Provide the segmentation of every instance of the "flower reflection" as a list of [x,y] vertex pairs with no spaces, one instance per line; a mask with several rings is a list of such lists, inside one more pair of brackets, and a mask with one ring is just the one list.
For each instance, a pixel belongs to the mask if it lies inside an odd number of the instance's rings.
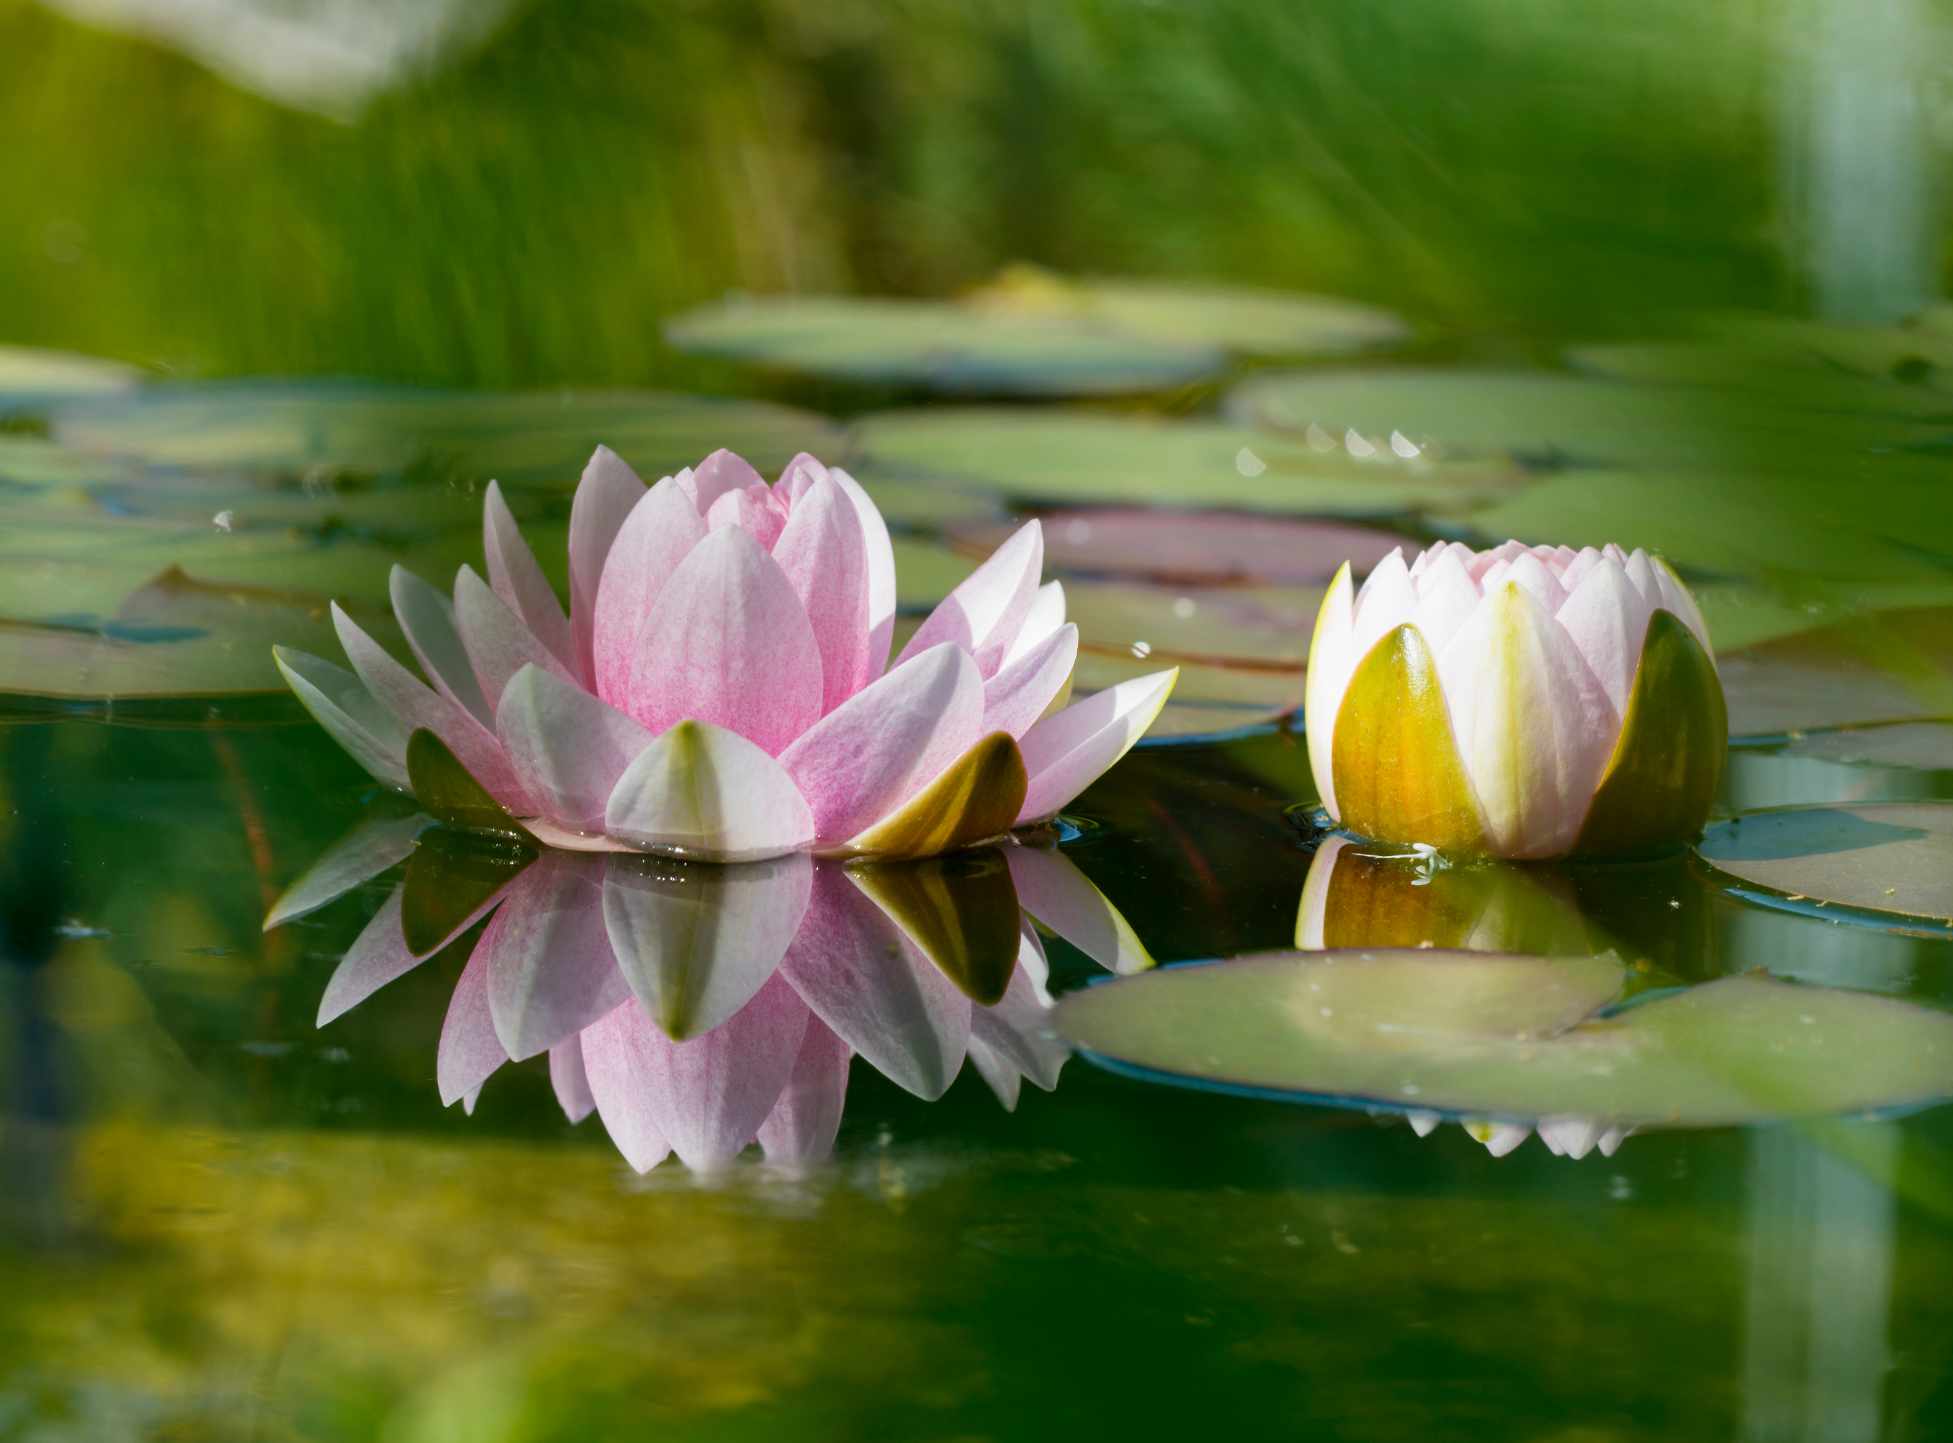
[[[1069,861],[1053,851],[1015,844],[916,863],[848,866],[797,855],[734,867],[638,855],[506,852],[436,830],[413,839],[404,877],[341,960],[320,1001],[322,1027],[488,917],[454,988],[440,1036],[436,1069],[442,1102],[473,1110],[485,1084],[506,1063],[546,1054],[557,1101],[573,1124],[595,1112],[627,1162],[644,1172],[673,1153],[695,1170],[722,1166],[754,1142],[774,1161],[808,1164],[833,1150],[852,1061],[857,1054],[903,1089],[929,1101],[942,1096],[968,1061],[1009,1109],[1025,1083],[1050,1091],[1068,1052],[1047,1026],[1048,966],[1039,923],[1111,971],[1136,972],[1153,964],[1121,916]],[[409,823],[384,823],[357,833],[289,891],[270,924],[310,910],[399,861]]]

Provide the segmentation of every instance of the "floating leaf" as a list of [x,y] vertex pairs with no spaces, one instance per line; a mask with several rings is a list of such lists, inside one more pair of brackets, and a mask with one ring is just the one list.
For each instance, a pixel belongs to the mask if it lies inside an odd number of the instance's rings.
[[855,429],[862,478],[919,479],[1001,493],[1026,502],[1145,504],[1349,516],[1388,516],[1429,504],[1495,497],[1523,481],[1509,466],[1434,462],[1419,456],[1400,456],[1385,441],[1365,460],[1346,453],[1338,440],[1322,450],[1303,437],[1214,422],[1064,413],[1036,409],[992,407],[889,412],[866,417]]
[[122,392],[136,385],[142,376],[136,368],[105,360],[68,353],[0,345],[0,399],[47,398]]
[[1776,735],[1824,727],[1953,716],[1953,607],[1899,609],[1856,617],[1723,655],[1718,661],[1734,735]]
[[1224,369],[1225,355],[1215,346],[1164,338],[1148,338],[1088,316],[1015,312],[951,302],[839,297],[773,296],[735,298],[685,314],[666,325],[666,339],[681,350],[837,379],[967,394],[1105,394],[1165,389],[1209,378]]
[[1228,412],[1237,421],[1332,439],[1354,434],[1373,447],[1395,434],[1447,456],[1515,456],[1530,460],[1597,464],[1716,463],[1765,459],[1810,464],[1812,450],[1834,458],[1862,448],[1930,442],[1935,432],[1925,425],[1888,417],[1847,416],[1777,403],[1768,397],[1718,392],[1695,386],[1635,385],[1548,371],[1407,368],[1267,372],[1248,379],[1229,396]]
[[325,486],[340,478],[412,476],[427,481],[572,484],[598,443],[607,444],[649,479],[691,464],[721,446],[738,451],[771,476],[801,449],[838,461],[842,452],[832,426],[817,416],[777,405],[653,392],[607,391],[469,393],[319,382],[244,382],[146,388],[124,400],[73,405],[56,413],[56,437],[67,444],[173,466],[290,473]]
[[[172,567],[124,594],[128,574],[112,567],[45,562],[0,567],[0,692],[91,699],[212,696],[275,691],[282,687],[270,650],[277,643],[330,655],[337,649],[323,600],[261,588],[208,583]],[[7,617],[19,589],[44,586],[35,617]]]
[[[1413,554],[1422,543],[1386,531],[1330,521],[1310,521],[1250,515],[1143,508],[1093,508],[1048,513],[1042,519],[1047,571],[1134,578],[1162,585],[1225,586],[1259,583],[1283,585],[1323,585],[1346,560],[1358,574],[1365,573],[1398,546]],[[1000,520],[950,527],[951,544],[970,555],[986,556],[1012,533],[1018,521]]]
[[1579,1018],[1605,1001],[1592,969],[1614,963],[1420,951],[1267,954],[1220,963],[1164,969],[1077,992],[1061,1002],[1055,1018],[1062,1034],[1091,1055],[1163,1080],[1319,1100],[1366,1102],[1466,1116],[1529,1119],[1572,1116],[1623,1125],[1710,1126],[1910,1106],[1953,1095],[1953,1016],[1888,998],[1742,975],[1642,1001],[1610,1016]]
[[1845,907],[1953,928],[1953,802],[1924,801],[1784,808],[1747,814],[1710,827],[1698,849],[1703,858],[1728,877],[1768,891],[1785,903]]
[[[1515,537],[1558,544],[1600,546],[1612,541],[1660,552],[1676,565],[1749,577],[1795,577],[1801,583],[1871,580],[1943,583],[1948,559],[1929,549],[1931,542],[1953,534],[1953,511],[1939,463],[1903,457],[1878,457],[1859,463],[1860,482],[1880,490],[1881,505],[1870,512],[1832,477],[1797,476],[1778,471],[1687,471],[1565,470],[1487,506],[1450,509],[1488,540]],[[1879,529],[1892,514],[1946,518],[1944,529],[1885,534]]]
[[1137,335],[1213,345],[1234,352],[1264,356],[1337,356],[1400,340],[1409,334],[1404,321],[1389,312],[1336,297],[1169,281],[1091,280],[1067,286],[1075,310]]

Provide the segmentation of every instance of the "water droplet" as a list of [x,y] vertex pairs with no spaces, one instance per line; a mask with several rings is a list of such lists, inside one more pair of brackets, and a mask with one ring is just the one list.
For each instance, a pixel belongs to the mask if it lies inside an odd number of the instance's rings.
[[1391,450],[1397,455],[1405,459],[1416,459],[1421,453],[1421,448],[1407,437],[1399,430],[1394,430],[1390,433],[1389,442]]

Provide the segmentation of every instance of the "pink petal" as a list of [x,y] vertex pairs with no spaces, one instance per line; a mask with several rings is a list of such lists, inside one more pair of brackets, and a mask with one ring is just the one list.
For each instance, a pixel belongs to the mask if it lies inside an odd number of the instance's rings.
[[1078,649],[1078,628],[1066,623],[1017,661],[1005,665],[984,684],[984,711],[981,732],[1004,731],[1018,739],[1042,717],[1070,680]]
[[653,1093],[660,1084],[652,1054],[655,1048],[669,1045],[633,1000],[627,1000],[580,1035],[585,1076],[593,1102],[610,1137],[629,1165],[639,1173],[647,1172],[671,1153],[670,1144],[656,1123]]
[[985,678],[994,674],[1027,618],[1038,590],[1043,556],[1041,524],[1036,519],[1025,524],[936,607],[902,651],[897,663],[945,641],[972,651]]
[[755,486],[765,487],[764,480],[756,470],[740,456],[723,448],[712,453],[677,479],[700,515],[704,516],[723,495]]
[[554,591],[519,530],[496,482],[489,482],[484,510],[484,548],[489,578],[495,591],[527,628],[567,666],[577,665],[577,653],[569,622]]
[[856,693],[870,680],[868,545],[858,512],[849,496],[832,477],[825,476],[814,482],[797,501],[771,552],[774,560],[785,574],[812,625],[822,663],[824,712],[830,712]]
[[614,706],[626,707],[639,634],[656,598],[680,563],[706,534],[705,522],[684,490],[669,477],[646,491],[618,531],[604,565],[592,619],[593,673],[596,693]]
[[1487,592],[1508,581],[1519,586],[1533,596],[1549,614],[1555,613],[1566,600],[1567,593],[1552,569],[1534,554],[1525,553],[1508,562],[1494,565],[1481,579],[1480,589]]
[[1659,558],[1653,558],[1652,568],[1661,607],[1670,611],[1683,621],[1713,660],[1713,650],[1705,620],[1693,596],[1668,564]]
[[497,717],[497,733],[516,776],[534,798],[546,818],[574,831],[602,831],[609,797],[631,761],[654,742],[653,734],[629,717],[560,676],[532,665],[519,671],[503,693]]
[[603,919],[601,860],[547,853],[518,878],[476,949],[476,957],[487,959],[489,1007],[498,1038],[510,1059],[520,1060],[541,1053],[605,1016],[629,996],[629,988],[612,954]]
[[756,483],[753,487],[729,492],[718,498],[705,513],[708,530],[736,527],[750,534],[764,550],[771,551],[785,524],[785,517],[771,504],[768,489],[763,483]]
[[431,823],[428,817],[417,815],[405,817],[370,817],[337,841],[281,893],[263,923],[264,932],[318,910],[403,861],[415,850],[418,837]]
[[1122,915],[1067,857],[1052,849],[1015,844],[1002,848],[1021,908],[1056,935],[1107,969],[1123,975],[1149,969],[1156,964]]
[[1471,578],[1467,570],[1449,550],[1435,554],[1417,584],[1417,602],[1411,619],[1434,656],[1464,623],[1475,608],[1481,596],[1481,589]]
[[746,1005],[778,968],[806,913],[814,866],[805,855],[737,866],[697,865],[632,857],[612,857],[605,872],[602,911],[612,950],[632,991],[659,1029],[677,1041],[711,1032]]
[[1003,658],[1002,667],[1008,667],[1042,644],[1066,623],[1066,599],[1062,582],[1054,580],[1040,586],[1016,638]]
[[595,1101],[591,1092],[585,1067],[581,1034],[568,1037],[551,1048],[549,1054],[549,1068],[552,1088],[567,1119],[573,1126],[581,1122],[595,1109]]
[[478,1092],[489,1076],[508,1059],[496,1032],[489,1003],[487,957],[479,944],[465,967],[451,997],[437,1051],[437,1083],[444,1106]]
[[508,683],[523,667],[533,665],[575,685],[571,670],[546,647],[471,568],[462,566],[455,582],[454,614],[456,626],[493,721]]
[[845,1103],[851,1052],[840,1038],[817,1020],[810,1021],[792,1072],[775,1106],[757,1132],[758,1141],[769,1160],[787,1164],[806,1164],[822,1161],[832,1154]]
[[705,1171],[734,1158],[756,1135],[790,1079],[810,1021],[807,1005],[777,975],[737,1014],[712,1032],[683,1043],[670,1041],[632,1002],[641,1026],[632,1042],[642,1063],[648,1103],[654,1125],[688,1166]]
[[1113,765],[1142,737],[1166,703],[1179,674],[1176,669],[1122,682],[1035,724],[1019,741],[1030,783],[1018,819],[1019,824],[1052,816]]
[[726,862],[755,861],[805,849],[815,836],[812,815],[791,777],[776,760],[738,734],[702,722],[686,721],[674,726],[637,756],[612,790],[605,812],[605,832],[637,846],[703,860]]
[[573,499],[569,531],[569,566],[572,600],[574,659],[585,684],[595,686],[594,637],[599,587],[607,559],[626,519],[645,494],[645,484],[626,463],[607,447],[599,445],[586,466]]
[[274,660],[291,690],[331,737],[369,773],[384,784],[405,791],[411,789],[404,762],[408,730],[353,674],[320,658],[290,648],[273,647]]
[[417,576],[396,564],[390,575],[390,594],[398,622],[421,666],[443,696],[464,709],[483,725],[492,725],[492,712],[483,693],[457,627],[452,602]]
[[331,610],[336,631],[354,669],[370,693],[409,730],[424,728],[433,732],[482,786],[503,805],[520,815],[535,811],[526,792],[517,781],[494,735],[463,707],[434,692],[412,676],[334,603]]
[[463,919],[433,947],[416,954],[406,944],[402,918],[403,888],[397,888],[344,955],[327,984],[322,995],[316,1025],[322,1027],[367,999],[377,990],[448,947],[502,901],[509,888],[499,889]]
[[970,1055],[1007,1109],[1014,1109],[1020,1075],[1047,1093],[1055,1088],[1069,1051],[1050,1024],[1048,1005],[1041,1000],[1029,976],[1020,969],[1013,973],[1003,998],[993,1007],[972,1009]]
[[860,892],[838,865],[816,867],[812,904],[776,978],[788,981],[823,1023],[897,1085],[926,1101],[942,1096],[960,1069],[969,1031],[970,1003],[953,982],[921,953],[874,902]]
[[1595,675],[1617,717],[1625,714],[1652,609],[1627,578],[1623,567],[1610,559],[1604,559],[1590,568],[1557,613],[1557,619]]
[[983,736],[984,687],[974,660],[957,646],[943,644],[909,658],[820,720],[781,755],[780,760],[810,807],[817,839],[831,841],[851,837],[898,809]]
[[864,488],[841,468],[830,468],[827,472],[846,493],[856,510],[866,546],[868,587],[867,623],[869,635],[866,674],[870,679],[881,675],[888,664],[897,605],[896,573],[892,543],[884,519]]
[[711,533],[684,558],[649,611],[636,639],[627,711],[656,732],[688,719],[731,729],[776,756],[821,716],[824,691],[820,657],[808,615],[780,567],[746,532],[730,528]]

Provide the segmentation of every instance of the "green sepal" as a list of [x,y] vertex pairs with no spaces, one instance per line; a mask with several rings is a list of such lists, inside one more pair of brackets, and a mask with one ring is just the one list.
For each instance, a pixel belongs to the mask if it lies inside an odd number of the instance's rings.
[[1340,703],[1333,734],[1333,783],[1340,823],[1354,832],[1378,840],[1427,844],[1452,855],[1482,855],[1488,851],[1480,809],[1461,760],[1430,649],[1415,625],[1404,623],[1382,638],[1357,665]]
[[1665,609],[1652,614],[1622,729],[1579,836],[1574,854],[1591,857],[1633,856],[1675,850],[1699,834],[1709,815],[1727,754],[1728,728],[1726,704],[1714,662],[1683,620]]
[[534,837],[500,804],[481,785],[433,732],[420,728],[410,735],[406,748],[406,770],[413,793],[423,808],[441,824],[465,830],[490,833],[537,847]]

